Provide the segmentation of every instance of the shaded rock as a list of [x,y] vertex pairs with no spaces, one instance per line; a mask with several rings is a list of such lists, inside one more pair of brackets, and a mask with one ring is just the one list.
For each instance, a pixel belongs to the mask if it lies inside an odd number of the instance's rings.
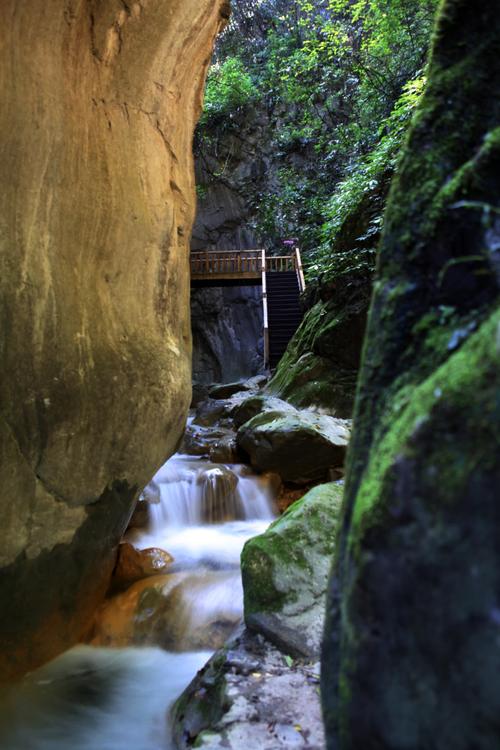
[[259,635],[244,631],[216,654],[198,674],[173,708],[173,729],[176,746],[182,750],[195,746],[209,750],[239,750],[258,747],[264,750],[324,750],[324,737],[318,692],[319,676],[319,664],[294,663],[290,667],[283,655],[271,644]]
[[228,399],[232,396],[240,392],[253,390],[254,386],[247,381],[239,381],[241,382],[229,383],[216,386],[209,391],[210,398],[215,399]]
[[[232,463],[236,453],[237,447],[235,437],[235,432],[229,428],[203,428],[193,424],[187,427],[180,447],[180,452],[188,455],[201,456],[209,458],[215,462],[223,462]],[[218,460],[211,456],[219,456]]]
[[221,647],[241,620],[242,612],[242,596],[241,583],[238,571],[208,571],[198,570],[195,574],[184,572],[158,576],[139,581],[123,593],[115,596],[102,607],[96,617],[92,639],[92,645],[119,647],[131,645],[156,645],[173,652],[216,649]]
[[107,589],[115,560],[115,551],[140,489],[176,447],[190,399],[189,244],[195,201],[191,140],[201,106],[201,93],[215,35],[223,23],[223,0],[161,0],[153,4],[120,4],[113,0],[61,4],[52,0],[32,0],[24,13],[16,0],[4,0],[4,18],[16,19],[0,27],[0,61],[3,105],[0,120],[0,254],[3,263],[0,281],[2,347],[0,361],[0,513],[3,520],[0,544],[1,674],[18,674],[45,662],[78,640]]
[[249,397],[245,399],[234,408],[231,415],[235,426],[238,428],[254,417],[265,412],[274,412],[281,413],[297,411],[295,407],[283,400],[267,395],[260,394]]
[[223,419],[228,417],[233,407],[231,403],[226,400],[210,398],[199,403],[197,407],[193,424],[206,427],[215,425]]
[[196,408],[200,403],[208,398],[208,392],[211,386],[208,384],[193,382],[192,387],[192,391],[191,408]]
[[118,550],[118,558],[112,581],[112,589],[116,590],[126,588],[133,583],[144,578],[158,575],[164,573],[169,566],[173,561],[173,557],[166,551],[156,548],[152,548],[140,550],[128,543],[120,543]]
[[128,525],[128,529],[135,529],[146,528],[149,523],[149,506],[152,504],[159,504],[161,499],[159,486],[152,480],[143,491],[139,497]]
[[346,480],[345,517],[328,599],[322,669],[322,696],[330,750],[421,750],[422,746],[443,750],[497,750],[499,743],[500,667],[499,632],[500,572],[498,546],[500,535],[500,328],[498,251],[492,252],[489,238],[495,234],[500,193],[500,65],[497,2],[485,0],[479,12],[468,0],[446,0],[440,5],[439,20],[427,73],[428,82],[401,154],[387,209],[356,403],[355,426]]
[[234,381],[257,374],[263,368],[263,313],[260,287],[211,287],[209,288],[193,288],[191,298],[191,314],[193,341],[193,379],[201,383],[221,383],[224,379]]
[[282,485],[277,496],[277,505],[280,512],[282,513],[290,507],[295,502],[303,497],[309,491],[310,487],[301,487]]
[[202,514],[204,523],[216,523],[243,518],[243,510],[240,506],[236,494],[236,490],[238,483],[238,477],[231,471],[223,466],[214,466],[207,469],[198,476],[197,483],[202,489]]
[[234,433],[226,435],[222,438],[214,440],[210,448],[209,455],[210,460],[216,463],[224,463],[229,464],[236,463],[239,457],[237,448],[236,437]]
[[238,448],[248,454],[253,468],[262,471],[273,471],[279,474],[284,481],[299,484],[306,484],[311,481],[325,479],[330,468],[342,466],[350,434],[348,421],[308,412],[288,411],[284,412],[270,411],[259,415],[247,422],[238,430],[237,437]]
[[149,504],[139,498],[137,502],[129,522],[127,529],[143,529],[147,528],[149,521]]
[[241,554],[245,620],[248,627],[263,634],[285,652],[293,655],[318,657],[322,636],[328,575],[332,563],[343,490],[338,485],[331,483],[312,488],[302,499],[297,501],[261,535],[248,541]]

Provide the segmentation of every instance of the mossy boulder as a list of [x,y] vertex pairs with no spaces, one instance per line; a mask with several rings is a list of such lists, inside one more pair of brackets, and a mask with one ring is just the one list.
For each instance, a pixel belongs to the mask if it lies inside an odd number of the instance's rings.
[[499,747],[500,657],[498,649],[500,585],[498,558],[500,462],[500,333],[498,239],[500,235],[500,44],[497,3],[485,0],[479,9],[464,0],[443,2],[428,74],[428,87],[418,111],[392,187],[386,216],[354,417],[355,427],[348,462],[342,530],[338,540],[335,569],[329,590],[322,670],[322,695],[329,750],[419,750],[424,746],[442,750],[495,750]]
[[261,535],[247,542],[242,553],[242,568],[245,620],[248,627],[262,633],[287,653],[299,656],[318,656],[322,633],[327,582],[334,552],[337,526],[342,500],[342,487],[334,483],[328,483],[314,488],[294,504]]
[[259,471],[272,471],[278,473],[285,482],[304,484],[316,480],[320,481],[327,478],[329,470],[343,466],[350,433],[349,424],[346,420],[342,420],[308,411],[287,411],[267,411],[253,418],[240,427],[237,434],[237,444],[239,449],[248,455],[252,466]]
[[364,294],[361,299],[343,303],[336,298],[325,301],[319,300],[306,314],[301,325],[291,340],[274,376],[266,388],[267,393],[287,400],[297,407],[319,407],[338,417],[348,418],[352,415],[357,371],[359,367],[361,348],[366,322],[367,300]]

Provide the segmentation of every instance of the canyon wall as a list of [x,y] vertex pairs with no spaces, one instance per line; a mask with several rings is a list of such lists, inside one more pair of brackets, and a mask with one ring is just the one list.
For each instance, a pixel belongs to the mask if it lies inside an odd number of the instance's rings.
[[190,398],[189,244],[195,204],[194,175],[191,150],[194,125],[200,111],[205,74],[215,36],[230,12],[225,0],[162,0],[125,3],[119,0],[33,0],[29,3],[6,0],[0,38],[0,162],[2,166],[0,200],[0,507],[2,526],[0,546],[1,674],[15,674],[44,661],[73,642],[85,630],[96,602],[104,593],[114,560],[113,548],[124,529],[137,493],[178,444]]
[[343,525],[329,597],[322,670],[322,691],[329,750],[495,749],[499,746],[500,656],[499,648],[500,572],[498,563],[500,462],[500,306],[500,41],[497,3],[487,0],[474,7],[466,0],[447,0],[443,3],[429,69],[428,87],[415,118],[392,188],[385,219],[355,410],[353,438],[349,455]]
[[260,286],[218,287],[196,288],[192,290],[191,305],[193,343],[193,381],[202,384],[233,381],[254,376],[263,369],[263,317],[262,290]]

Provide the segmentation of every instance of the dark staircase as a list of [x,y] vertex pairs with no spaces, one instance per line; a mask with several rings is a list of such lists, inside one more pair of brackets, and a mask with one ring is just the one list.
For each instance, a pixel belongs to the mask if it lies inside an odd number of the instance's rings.
[[269,338],[269,362],[271,369],[275,368],[284,353],[289,342],[302,320],[302,314],[299,302],[299,285],[296,271],[288,271],[284,272],[266,272]]

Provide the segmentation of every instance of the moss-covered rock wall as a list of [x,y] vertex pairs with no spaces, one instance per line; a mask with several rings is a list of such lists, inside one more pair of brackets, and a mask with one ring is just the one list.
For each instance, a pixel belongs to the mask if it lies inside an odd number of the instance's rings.
[[323,699],[329,750],[421,749],[494,750],[500,743],[499,565],[500,513],[497,494],[500,486],[500,257],[500,39],[497,4],[489,0],[474,5],[465,0],[447,0],[442,4],[429,70],[429,86],[418,111],[392,187],[385,222],[356,403],[354,433],[349,456],[344,518],[330,590],[323,658]]

